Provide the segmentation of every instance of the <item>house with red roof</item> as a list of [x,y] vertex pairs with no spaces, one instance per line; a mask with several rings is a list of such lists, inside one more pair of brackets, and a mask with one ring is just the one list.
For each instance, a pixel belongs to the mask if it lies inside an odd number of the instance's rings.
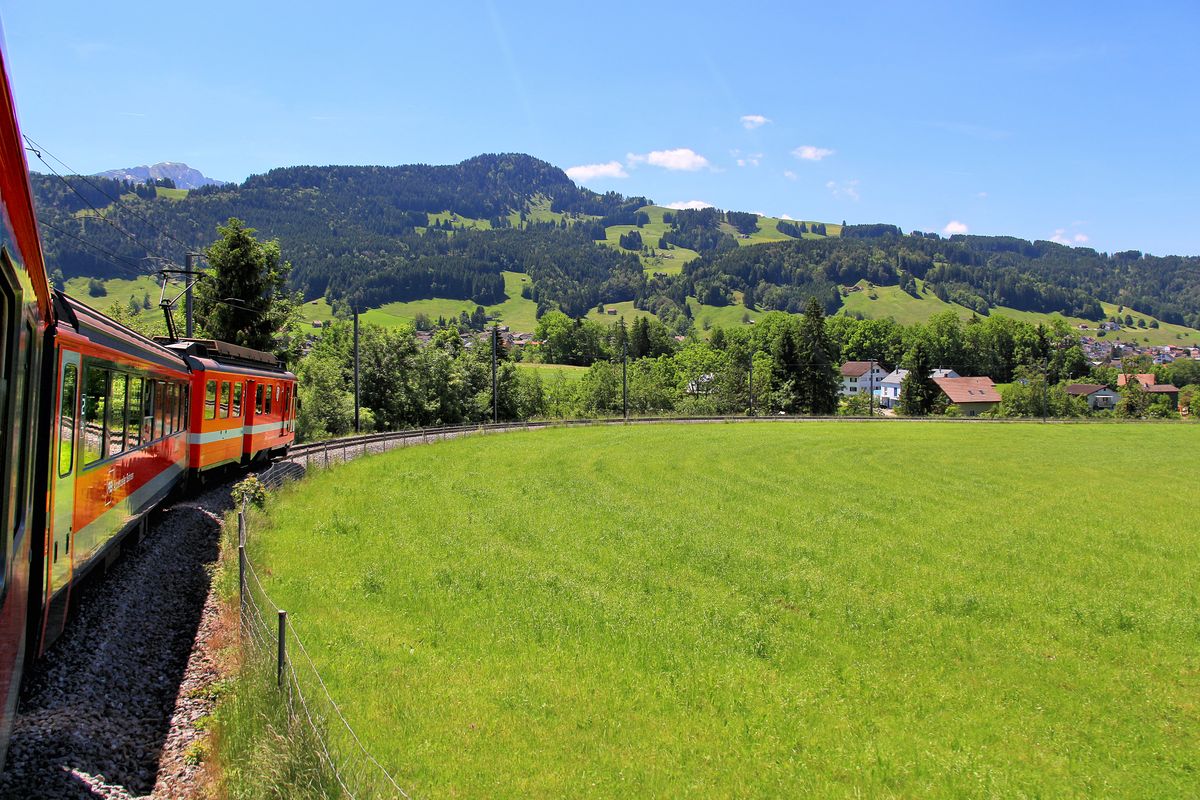
[[950,403],[958,407],[964,416],[977,416],[998,406],[1002,399],[992,380],[986,377],[934,377],[933,381]]

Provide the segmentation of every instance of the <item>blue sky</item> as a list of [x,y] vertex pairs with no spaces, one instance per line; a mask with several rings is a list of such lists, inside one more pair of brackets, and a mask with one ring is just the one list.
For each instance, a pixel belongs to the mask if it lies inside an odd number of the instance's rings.
[[828,3],[512,3],[465,0],[455,3],[113,3],[0,0],[10,73],[24,130],[77,170],[89,172],[166,160],[184,161],[213,177],[234,180],[284,164],[453,163],[481,152],[524,151],[567,169],[589,188],[647,195],[662,204],[702,201],[726,208],[825,221],[888,222],[912,229],[1050,238],[1110,250],[1200,254],[1200,5],[1164,3],[1140,11],[1126,3],[863,3],[836,13]]

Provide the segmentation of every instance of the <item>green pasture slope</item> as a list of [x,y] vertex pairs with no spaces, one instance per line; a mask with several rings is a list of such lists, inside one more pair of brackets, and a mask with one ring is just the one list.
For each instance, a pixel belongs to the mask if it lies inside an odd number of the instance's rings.
[[[616,427],[510,433],[399,450],[320,473],[279,493],[250,535],[250,555],[269,592],[290,614],[338,702],[367,745],[414,796],[773,797],[1188,796],[1196,791],[1200,758],[1200,527],[1189,505],[1155,500],[1194,475],[1200,425],[1084,425],[881,423],[762,423]],[[1114,454],[1138,460],[1136,475],[1112,480]],[[355,748],[330,734],[342,754]]]

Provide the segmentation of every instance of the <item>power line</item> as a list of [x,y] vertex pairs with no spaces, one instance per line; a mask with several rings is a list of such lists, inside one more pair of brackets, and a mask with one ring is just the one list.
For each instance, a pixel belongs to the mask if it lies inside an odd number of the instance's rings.
[[147,218],[128,205],[118,197],[114,197],[92,181],[86,176],[79,173],[55,155],[37,143],[28,136],[23,134],[23,137],[34,152],[42,163],[49,166],[40,154],[44,152],[70,173],[82,180],[102,195],[108,198],[163,236],[182,246],[186,252],[192,250],[193,246],[182,241],[169,232],[157,226]]
[[38,159],[94,212],[98,218],[129,239],[144,250],[151,258],[160,258],[169,263],[175,263],[155,252],[136,236],[120,226],[106,216],[60,173],[44,159],[39,151],[31,146],[26,148],[35,155]]
[[[108,249],[90,242],[55,225],[44,220],[39,220],[39,224],[54,230],[60,234],[76,240],[85,246],[93,249],[107,256],[115,266],[136,269],[141,275],[141,265],[129,258],[115,253]],[[125,263],[116,263],[120,261]]]

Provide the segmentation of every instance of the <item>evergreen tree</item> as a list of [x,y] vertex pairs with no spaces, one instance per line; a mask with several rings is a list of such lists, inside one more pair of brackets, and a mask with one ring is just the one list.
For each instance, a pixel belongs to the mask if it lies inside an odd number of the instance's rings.
[[838,404],[838,370],[836,364],[836,350],[825,329],[823,307],[815,297],[810,297],[797,333],[796,343],[798,371],[795,389],[797,394],[797,407],[804,412],[814,414],[834,414]]
[[899,402],[899,412],[906,416],[923,416],[929,414],[935,403],[940,390],[930,377],[933,368],[928,347],[922,339],[918,339],[906,355],[903,364],[908,373],[902,381]]
[[743,294],[743,304],[746,309],[753,310],[756,304],[756,299],[754,287],[748,287]]
[[202,332],[212,338],[251,348],[270,351],[274,349],[277,336],[292,320],[297,301],[285,290],[291,264],[282,260],[277,240],[261,243],[254,238],[255,231],[236,218],[230,218],[226,225],[217,226],[221,237],[205,251],[209,266],[195,288],[195,318]]

